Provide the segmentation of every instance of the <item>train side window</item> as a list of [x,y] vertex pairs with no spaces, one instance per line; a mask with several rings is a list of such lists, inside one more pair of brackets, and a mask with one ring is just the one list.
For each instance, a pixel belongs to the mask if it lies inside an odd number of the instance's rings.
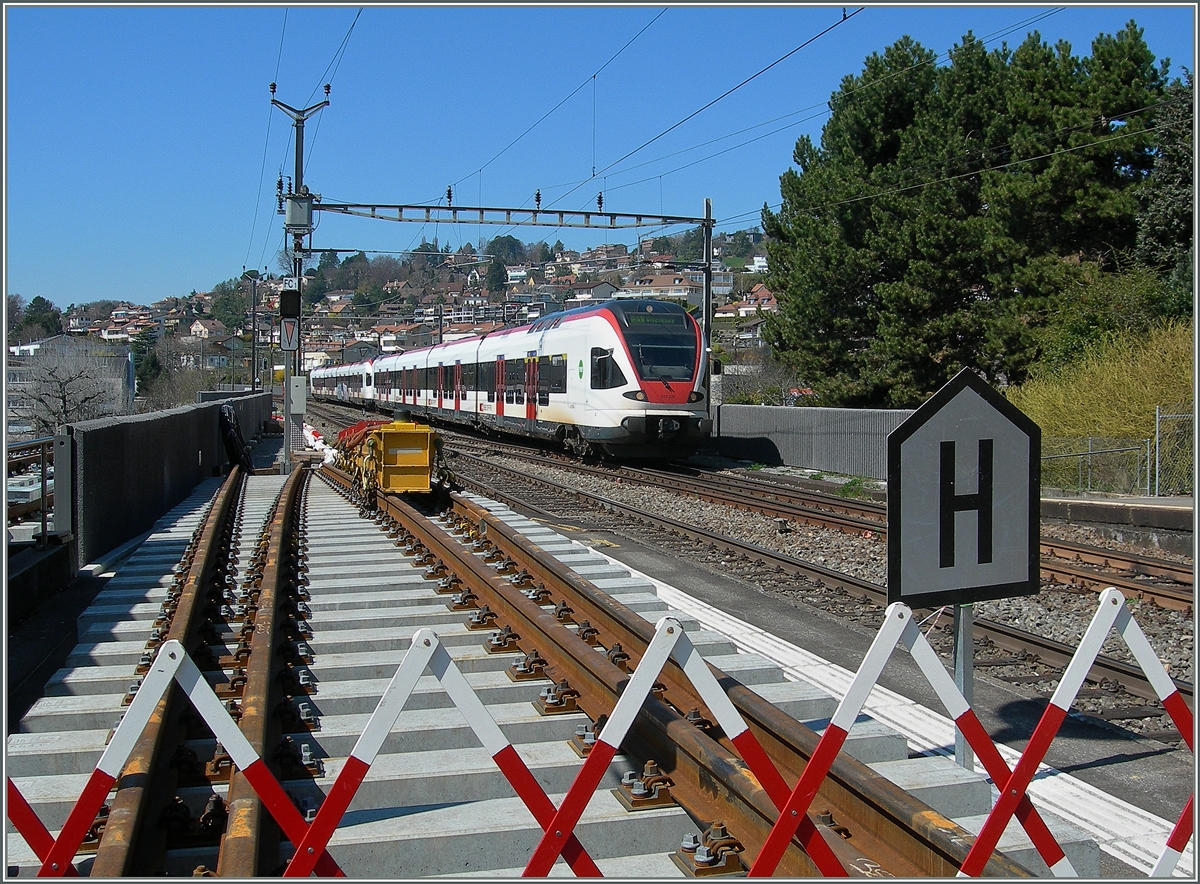
[[538,370],[538,380],[539,400],[551,393],[566,393],[567,368],[565,355],[540,356]]
[[613,349],[591,348],[591,389],[611,389],[625,385],[627,381],[623,373],[613,358]]
[[486,392],[488,402],[495,402],[496,374],[496,366],[494,362],[481,362],[478,368],[478,388]]

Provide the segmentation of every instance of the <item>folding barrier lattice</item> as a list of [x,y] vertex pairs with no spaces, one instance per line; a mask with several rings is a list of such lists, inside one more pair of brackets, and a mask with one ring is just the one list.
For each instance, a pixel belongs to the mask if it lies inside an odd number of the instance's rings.
[[[781,814],[749,871],[750,876],[772,875],[792,838],[797,837],[823,876],[840,877],[848,874],[808,814],[808,809],[897,643],[902,643],[910,653],[1001,793],[962,865],[959,876],[976,876],[983,870],[1010,819],[1015,816],[1055,875],[1076,875],[1026,791],[1111,628],[1116,627],[1193,752],[1193,716],[1125,604],[1124,595],[1111,587],[1101,595],[1099,608],[1017,765],[1011,771],[902,602],[888,606],[881,629],[793,790],[787,786],[676,619],[660,619],[651,641],[558,809],[553,804],[432,631],[421,628],[311,824],[306,822],[178,641],[165,642],[56,839],[51,835],[9,777],[7,815],[42,863],[39,876],[76,875],[72,860],[160,699],[176,680],[296,849],[285,871],[286,876],[345,876],[327,850],[331,838],[421,675],[428,669],[436,677],[544,832],[522,875],[546,877],[560,854],[580,876],[600,876],[600,871],[573,832],[585,808],[669,658],[673,656]],[[1170,876],[1193,833],[1193,795],[1189,798],[1151,874],[1155,877]]]
[[[1008,777],[1006,763],[914,621],[911,610],[904,603],[894,603],[887,608],[883,623],[850,686],[821,737],[819,743],[777,822],[750,870],[750,876],[768,876],[773,873],[794,832],[787,822],[807,810],[845,741],[852,726],[897,644],[903,643],[992,777]],[[1021,796],[1018,816],[1047,865],[1058,874],[1075,875],[1061,849],[1027,797]]]
[[[523,873],[523,877],[543,877],[547,875],[577,824],[590,798],[648,696],[669,657],[674,656],[724,731],[778,808],[782,808],[787,792],[786,784],[713,675],[677,620],[664,616],[656,625],[655,634],[595,742],[550,825],[546,829]],[[793,827],[806,851],[823,874],[830,877],[843,877],[848,874],[810,818],[801,812]]]
[[[1193,715],[1126,606],[1124,595],[1113,587],[1103,592],[1095,615],[1011,775],[994,781],[1001,794],[962,865],[961,875],[978,875],[1017,808],[1099,652],[1111,629],[1116,628],[1161,701],[1189,748],[1194,753]],[[1194,793],[1186,804],[1151,874],[1156,877],[1170,875],[1193,830],[1192,811]]]
[[[794,813],[807,810],[898,641],[906,646],[1001,793],[961,867],[959,876],[979,876],[1011,819],[1015,816],[1055,876],[1076,876],[1076,872],[1028,797],[1027,788],[1111,628],[1116,626],[1191,750],[1193,716],[1124,603],[1124,596],[1112,587],[1100,595],[1099,608],[1043,716],[1014,769],[1010,769],[913,620],[911,610],[901,602],[888,606],[884,623],[824,734],[751,870],[750,876],[771,876],[793,832]],[[1151,876],[1169,876],[1192,833],[1192,801],[1190,797]]]
[[[192,704],[293,844],[303,841],[309,827],[295,805],[235,723],[216,694],[177,640],[163,642],[135,697],[112,736],[79,799],[75,802],[56,840],[52,837],[9,778],[9,818],[42,862],[38,876],[61,876],[75,873],[72,862],[95,817],[124,766],[157,705],[173,681],[178,682]],[[324,876],[345,876],[327,852],[321,851],[314,866]]]
[[[441,684],[509,782],[543,829],[548,828],[555,816],[555,807],[473,690],[433,631],[423,627],[415,633],[407,652],[308,830],[299,842],[284,876],[306,876],[313,870],[315,859],[324,850],[423,672],[428,668]],[[564,840],[563,854],[577,875],[599,877],[602,873],[573,834]]]

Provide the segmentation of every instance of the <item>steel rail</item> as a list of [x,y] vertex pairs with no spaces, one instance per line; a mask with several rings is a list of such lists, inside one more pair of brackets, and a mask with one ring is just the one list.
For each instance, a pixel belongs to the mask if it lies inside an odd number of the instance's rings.
[[1173,587],[1148,582],[1130,575],[1127,569],[1120,573],[1102,571],[1085,565],[1043,556],[1041,560],[1040,571],[1042,577],[1052,583],[1068,585],[1101,592],[1108,587],[1115,587],[1128,597],[1144,599],[1168,609],[1185,612],[1192,611],[1194,596],[1190,582]]
[[[271,713],[281,696],[282,689],[277,676],[281,667],[276,648],[282,620],[279,604],[288,585],[296,580],[298,559],[298,535],[296,525],[300,495],[311,473],[308,469],[296,469],[286,480],[265,534],[268,542],[253,622],[254,630],[246,666],[246,681],[241,704],[240,729],[254,750],[275,776],[279,775],[279,766],[266,750],[282,738],[280,721]],[[216,870],[219,877],[245,878],[271,874],[279,866],[280,828],[264,805],[263,800],[241,771],[235,767],[230,780],[227,800],[228,820]]]
[[[869,842],[869,856],[859,855],[858,868],[871,867],[867,859],[897,874],[952,875],[970,850],[971,835],[850,756],[840,754],[818,794],[832,805],[837,824],[865,836],[854,843]],[[454,507],[487,527],[487,537],[549,588],[582,611],[592,625],[608,631],[621,642],[622,650],[641,658],[655,631],[649,622],[578,575],[564,570],[554,557],[540,550],[495,516],[458,497]],[[788,782],[797,782],[817,746],[819,736],[710,663],[709,669]],[[660,675],[666,687],[665,697],[681,716],[695,708],[710,722],[716,719],[673,659]],[[721,747],[736,759],[732,745],[722,734]],[[768,804],[764,822],[773,822],[774,806]]]
[[[772,550],[692,526],[667,517],[653,514],[586,492],[569,488],[570,493],[599,507],[695,540],[740,557],[813,582],[820,586],[835,589],[883,608],[889,603],[885,587]],[[992,621],[976,619],[973,626],[981,637],[992,636],[999,646],[1014,651],[1021,650],[1033,653],[1047,660],[1061,660],[1064,667],[1075,651],[1065,644],[1017,630]],[[1133,696],[1156,700],[1157,694],[1140,669],[1100,655],[1091,666],[1087,677],[1091,682],[1120,681]],[[466,477],[457,476],[459,482],[486,495],[508,497]],[[1193,692],[1192,683],[1172,679],[1190,703]],[[523,507],[522,501],[509,497],[505,502],[517,508]],[[522,473],[523,481],[551,485]],[[492,469],[505,469],[490,463]]]
[[[734,480],[715,474],[701,474],[685,468],[669,471],[640,468],[600,468],[563,463],[563,469],[606,478],[616,476],[658,488],[682,491],[703,500],[804,524],[817,525],[854,534],[872,533],[879,541],[887,540],[885,509],[876,502],[837,501],[826,495],[790,490],[788,486],[745,477]],[[1079,545],[1046,537],[1041,539],[1041,576],[1049,581],[1098,590],[1113,586],[1128,595],[1148,599],[1174,610],[1189,611],[1192,607],[1192,567],[1164,560]],[[1148,583],[1139,577],[1154,577],[1180,584],[1180,589]],[[519,459],[536,460],[518,450],[509,455]],[[1109,569],[1106,573],[1085,567],[1083,562]],[[747,485],[755,490],[755,496],[746,495]],[[493,463],[489,467],[503,469]]]
[[[376,501],[386,517],[399,523],[426,549],[435,550],[449,570],[470,585],[484,603],[518,634],[517,646],[527,653],[535,650],[548,661],[545,674],[555,681],[563,680],[580,693],[579,706],[595,720],[612,710],[630,675],[606,658],[551,613],[525,595],[465,545],[433,525],[400,499],[381,494]],[[740,758],[694,725],[662,699],[650,697],[622,746],[637,758],[656,760],[675,782],[671,792],[696,819],[723,819],[750,851],[763,845],[779,812],[765,788]],[[855,761],[838,760],[822,794],[826,799],[847,766],[861,767],[875,794],[889,797],[900,814],[884,819],[877,810],[861,809],[872,821],[857,831],[878,833],[869,846],[877,854],[869,864],[853,841],[843,845],[827,826],[818,826],[818,832],[839,853],[848,869],[878,868],[876,864],[912,874],[953,875],[969,849],[969,835]],[[646,620],[592,588],[597,604],[624,623],[622,628],[648,636]],[[818,870],[794,841],[778,870],[782,874],[814,876]],[[514,553],[521,544],[499,520],[485,515],[482,529],[489,540],[509,536]],[[1028,874],[1023,868],[1001,857],[992,857],[986,874],[1007,876]],[[907,856],[893,845],[911,843],[913,829],[921,830],[923,844],[917,857]],[[774,711],[777,728],[799,730],[798,723],[759,699],[766,708]],[[805,758],[792,744],[793,763],[784,767],[797,780]],[[480,515],[478,509],[462,498],[454,500],[456,513]],[[839,809],[837,823],[855,825],[852,811]],[[348,476],[326,468],[345,487],[352,486]],[[733,680],[721,674],[722,683],[738,692]],[[809,731],[810,752],[817,738]]]
[[[118,780],[107,821],[90,873],[91,877],[106,878],[153,875],[165,849],[166,829],[159,825],[160,816],[175,792],[173,784],[176,776],[170,765],[170,747],[182,742],[180,718],[190,706],[174,683],[158,704]],[[218,491],[193,550],[165,639],[179,641],[190,654],[195,650],[209,595],[217,577],[245,474],[235,465]]]

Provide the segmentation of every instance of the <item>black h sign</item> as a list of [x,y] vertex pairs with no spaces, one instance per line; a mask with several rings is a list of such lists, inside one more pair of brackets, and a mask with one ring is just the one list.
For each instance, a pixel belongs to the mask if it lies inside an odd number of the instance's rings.
[[888,436],[888,600],[916,608],[976,602],[1033,593],[1039,589],[1040,429],[972,370],[963,369]]
[[979,439],[978,444],[978,491],[971,494],[955,494],[955,441],[942,441],[940,447],[940,493],[939,568],[952,568],[955,564],[955,516],[957,512],[976,511],[978,520],[977,565],[992,562],[993,513],[993,439]]

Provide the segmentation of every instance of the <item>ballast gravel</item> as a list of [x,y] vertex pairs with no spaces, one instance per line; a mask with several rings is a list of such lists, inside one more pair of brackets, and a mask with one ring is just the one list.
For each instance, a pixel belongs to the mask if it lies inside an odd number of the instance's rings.
[[[552,482],[561,487],[582,491],[720,533],[886,587],[886,541],[807,525],[780,525],[775,518],[697,499],[674,492],[575,473],[545,464],[535,464],[496,456],[488,460]],[[1097,594],[1072,591],[1065,587],[1047,586],[1037,595],[975,603],[974,617],[998,622],[1077,647],[1097,609]],[[1128,608],[1169,673],[1176,679],[1193,682],[1195,649],[1193,618],[1187,613],[1168,610],[1134,599],[1127,599]],[[1083,525],[1043,522],[1042,533],[1065,541],[1146,554],[1146,550],[1109,539]],[[1104,655],[1133,664],[1134,660],[1121,637],[1113,630],[1101,648]],[[1187,562],[1185,557],[1162,554],[1162,558]],[[760,591],[772,593],[771,587],[759,586]],[[783,593],[794,596],[794,589]]]

